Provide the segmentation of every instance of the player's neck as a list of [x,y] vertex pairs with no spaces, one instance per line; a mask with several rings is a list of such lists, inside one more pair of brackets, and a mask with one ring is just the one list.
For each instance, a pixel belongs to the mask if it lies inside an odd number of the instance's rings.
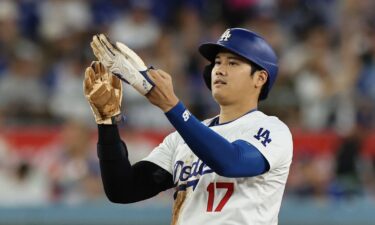
[[220,107],[219,124],[224,123],[232,121],[244,115],[250,111],[256,109],[257,107],[257,102],[254,103],[242,104],[225,105],[221,105]]

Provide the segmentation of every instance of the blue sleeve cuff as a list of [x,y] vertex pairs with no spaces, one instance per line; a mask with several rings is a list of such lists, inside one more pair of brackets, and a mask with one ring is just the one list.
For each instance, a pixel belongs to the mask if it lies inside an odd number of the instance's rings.
[[184,119],[183,115],[185,111],[186,111],[185,116],[186,114],[185,118],[188,119],[188,115],[189,117],[191,115],[189,111],[187,111],[186,108],[180,100],[174,107],[164,114],[168,117],[167,118],[172,122],[173,125],[173,121],[175,121],[181,119],[181,120]]

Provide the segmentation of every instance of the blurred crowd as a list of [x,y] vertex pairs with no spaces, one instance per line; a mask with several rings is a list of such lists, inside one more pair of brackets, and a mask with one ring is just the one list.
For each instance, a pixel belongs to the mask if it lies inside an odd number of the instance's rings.
[[[202,79],[202,69],[208,63],[198,53],[197,49],[200,43],[214,41],[229,27],[245,27],[258,32],[273,46],[279,57],[280,66],[277,81],[267,100],[260,103],[260,109],[269,114],[278,116],[295,132],[312,132],[333,131],[340,138],[340,144],[329,155],[301,154],[296,152],[287,189],[287,196],[327,198],[337,198],[359,196],[375,196],[375,156],[361,154],[362,141],[375,130],[375,2],[370,0],[153,0],[1,0],[0,5],[0,129],[5,130],[9,127],[25,127],[44,126],[59,127],[62,133],[59,144],[33,156],[22,157],[13,152],[3,137],[0,143],[0,205],[59,202],[73,203],[104,198],[92,134],[95,129],[93,116],[82,92],[82,83],[84,70],[94,58],[89,45],[93,34],[105,33],[114,41],[121,41],[137,52],[149,66],[160,68],[171,74],[177,95],[199,119],[215,116],[218,109]],[[136,131],[143,130],[164,133],[172,128],[161,111],[147,102],[144,98],[125,84],[123,106],[127,117],[126,130]],[[153,147],[143,143],[137,143],[130,154],[142,157]]]

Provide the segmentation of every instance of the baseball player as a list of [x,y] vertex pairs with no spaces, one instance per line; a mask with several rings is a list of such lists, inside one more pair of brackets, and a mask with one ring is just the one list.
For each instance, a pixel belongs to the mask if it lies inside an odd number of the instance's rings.
[[[205,43],[199,47],[199,51],[209,62],[203,73],[203,77],[215,100],[220,106],[219,115],[201,122],[193,116],[174,93],[171,76],[162,70],[148,69],[140,58],[130,49],[122,43],[113,44],[103,35],[95,35],[91,44],[94,53],[100,62],[94,62],[85,72],[84,91],[94,113],[99,132],[98,149],[103,183],[106,194],[111,201],[117,203],[131,203],[150,198],[167,189],[174,188],[174,203],[171,225],[177,225],[258,224],[274,225],[278,223],[278,215],[292,159],[292,136],[287,126],[276,117],[266,115],[257,109],[259,101],[266,99],[276,79],[278,68],[276,55],[267,42],[260,36],[252,31],[240,28],[233,28],[225,31],[216,43]],[[122,96],[122,86],[120,79],[125,81],[146,97],[151,103],[160,108],[176,130],[165,138],[147,157],[133,165],[129,163],[126,144],[121,140],[116,123],[121,119],[120,105]]]

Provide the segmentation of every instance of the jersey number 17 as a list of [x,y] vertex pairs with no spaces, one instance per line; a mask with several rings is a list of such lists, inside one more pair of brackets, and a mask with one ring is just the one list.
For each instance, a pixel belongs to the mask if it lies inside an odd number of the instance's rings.
[[207,212],[213,212],[213,208],[215,195],[215,190],[224,189],[226,189],[226,192],[224,196],[219,202],[217,206],[214,211],[215,212],[220,212],[228,201],[231,196],[232,196],[234,189],[234,185],[233,183],[225,182],[217,182],[215,183],[210,183],[207,188],[208,194]]

